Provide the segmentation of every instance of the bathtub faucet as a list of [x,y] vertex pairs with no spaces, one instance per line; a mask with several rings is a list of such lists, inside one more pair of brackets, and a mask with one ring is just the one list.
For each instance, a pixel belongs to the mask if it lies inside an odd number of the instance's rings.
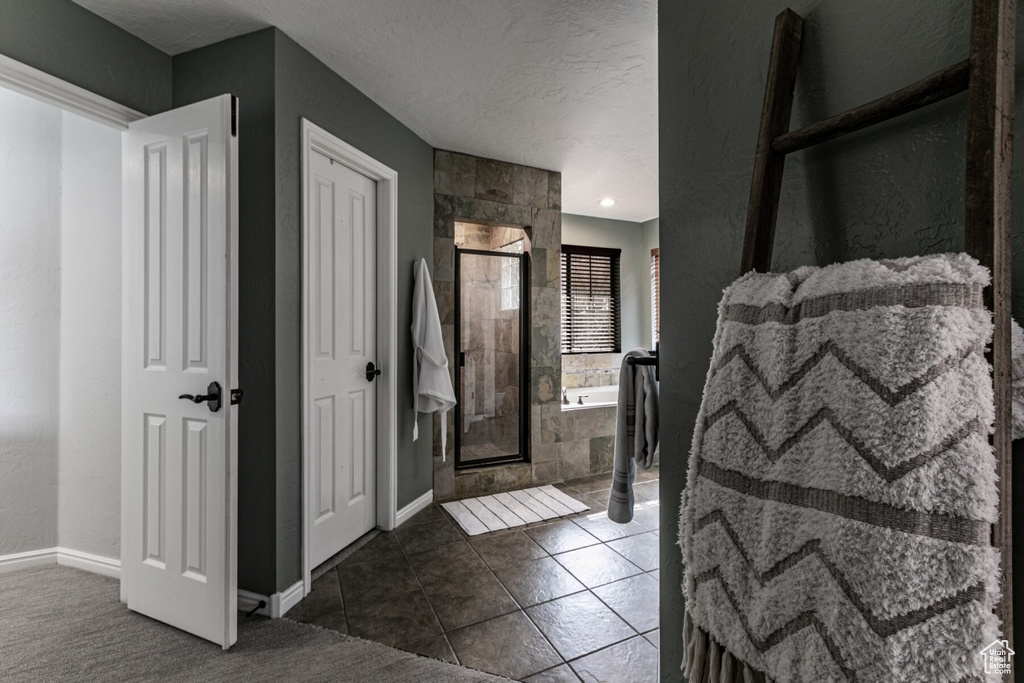
[[588,395],[579,395],[577,401],[578,405],[584,405],[583,398],[586,398],[590,396]]
[[570,402],[567,395],[567,390],[564,386],[562,389],[562,404],[567,405],[571,404],[570,403]]

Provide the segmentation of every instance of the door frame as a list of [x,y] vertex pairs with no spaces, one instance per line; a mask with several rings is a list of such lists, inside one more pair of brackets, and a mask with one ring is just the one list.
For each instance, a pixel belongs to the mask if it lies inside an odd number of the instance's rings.
[[[530,305],[530,252],[512,253],[490,250],[468,249],[456,247],[454,255],[455,286],[454,291],[454,340],[456,356],[454,360],[454,383],[458,404],[454,410],[454,467],[456,471],[509,463],[530,462],[530,420],[529,389],[524,379],[530,377],[530,333],[531,328]],[[462,328],[462,314],[461,257],[465,255],[500,258],[514,258],[518,260],[520,269],[519,349],[519,394],[518,398],[519,424],[519,453],[475,460],[468,463],[462,461],[461,448],[464,429],[462,414],[463,405],[462,386]]]
[[311,589],[311,522],[308,504],[312,479],[310,471],[311,415],[308,395],[311,366],[306,349],[310,336],[311,284],[310,280],[312,217],[309,205],[310,166],[312,153],[320,153],[373,180],[377,187],[377,332],[376,356],[382,372],[377,381],[376,527],[386,531],[395,529],[397,513],[397,432],[398,389],[397,364],[397,227],[398,209],[397,172],[303,117],[301,121],[302,261],[302,401],[302,578],[306,595]]
[[117,129],[126,131],[129,124],[142,118],[146,115],[114,101],[4,55],[0,53],[0,85],[20,93]]

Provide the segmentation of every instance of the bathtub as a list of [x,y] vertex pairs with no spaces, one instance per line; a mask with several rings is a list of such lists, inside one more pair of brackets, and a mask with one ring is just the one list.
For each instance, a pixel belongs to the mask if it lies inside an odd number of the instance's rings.
[[[570,403],[562,405],[562,411],[578,410],[590,408],[613,406],[617,405],[618,397],[618,386],[589,387],[568,389],[567,393]],[[578,398],[583,395],[583,405],[579,405]]]

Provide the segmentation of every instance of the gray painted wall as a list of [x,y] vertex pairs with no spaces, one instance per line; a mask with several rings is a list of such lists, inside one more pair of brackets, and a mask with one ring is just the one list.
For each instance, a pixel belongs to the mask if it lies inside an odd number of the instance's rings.
[[[667,225],[661,233],[664,293],[662,335],[661,544],[662,680],[680,681],[682,602],[679,548],[676,544],[678,509],[692,433],[708,366],[717,307],[723,287],[738,276],[751,173],[774,17],[786,3],[753,3],[737,0],[703,3],[659,1],[660,217]],[[774,270],[867,257],[893,257],[962,249],[966,94],[924,110],[787,159],[774,253]],[[793,0],[791,7],[806,18],[792,126],[813,122],[892,91],[967,57],[970,4],[967,0],[866,0],[854,3],[837,0]],[[1014,311],[1024,318],[1024,257],[1016,247]],[[1024,145],[1017,144],[1014,196],[1022,197]],[[1018,200],[1014,209],[1014,245],[1019,248],[1024,207]],[[1016,585],[1017,611],[1020,615],[1024,589]],[[1020,525],[1022,505],[1016,504],[1013,520]],[[1017,124],[1024,122],[1018,90]],[[1016,485],[1024,471],[1018,467],[1014,479]]]
[[171,100],[171,58],[161,51],[69,0],[0,0],[0,53],[144,113],[151,114],[169,109]]
[[[398,505],[399,509],[432,488],[431,441],[411,442],[411,338],[412,260],[432,255],[433,148],[277,29],[269,28],[174,57],[174,106],[178,106],[228,92],[240,97],[240,384],[247,392],[240,415],[239,472],[239,587],[266,594],[285,589],[301,578],[301,118],[307,118],[399,172],[399,278],[398,282],[399,402]],[[429,421],[420,426],[431,434]]]
[[271,28],[174,56],[173,103],[176,107],[230,92],[239,97],[239,381],[246,394],[239,413],[239,538],[238,555],[239,587],[263,594],[275,593],[278,586],[275,564],[278,536],[278,469],[275,442],[277,435],[274,320],[277,311],[275,297],[276,225],[274,48],[276,33]]
[[[398,509],[432,488],[432,458],[430,438],[412,442],[412,348],[410,332],[412,317],[412,262],[423,257],[432,265],[433,243],[433,148],[284,34],[276,30],[276,161],[277,173],[276,316],[278,493],[278,590],[286,587],[299,578],[301,460],[300,455],[301,244],[301,172],[300,119],[304,117],[398,172],[398,301],[397,324],[398,350]],[[429,415],[421,420],[420,433],[433,434]]]

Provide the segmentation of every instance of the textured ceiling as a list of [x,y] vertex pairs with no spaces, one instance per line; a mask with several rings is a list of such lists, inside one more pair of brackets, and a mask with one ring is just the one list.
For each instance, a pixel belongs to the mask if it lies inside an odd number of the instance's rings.
[[[658,215],[657,27],[656,0],[611,1],[607,0],[75,0],[86,7],[168,53],[175,54],[271,25],[278,27],[434,146],[563,172],[563,211],[634,221],[650,219]],[[618,202],[610,210],[597,205],[608,195]]]

